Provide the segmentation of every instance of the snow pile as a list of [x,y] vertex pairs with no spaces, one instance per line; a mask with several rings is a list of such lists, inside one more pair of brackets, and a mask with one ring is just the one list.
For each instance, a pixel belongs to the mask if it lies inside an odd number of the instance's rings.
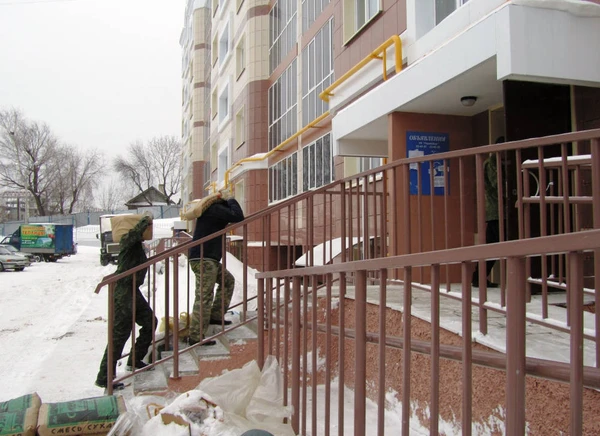
[[[199,435],[238,436],[247,430],[260,429],[282,436],[295,435],[290,424],[283,424],[284,418],[291,418],[293,408],[283,405],[283,380],[279,364],[273,356],[268,356],[261,372],[256,361],[251,361],[241,368],[226,372],[219,376],[203,380],[196,389],[185,393],[172,400],[162,399],[163,404],[156,404],[147,399],[143,401],[136,399],[129,403],[127,415],[123,417],[123,427],[130,427],[134,434],[146,436],[160,435],[177,436]],[[153,405],[157,413],[149,419],[143,419]]]

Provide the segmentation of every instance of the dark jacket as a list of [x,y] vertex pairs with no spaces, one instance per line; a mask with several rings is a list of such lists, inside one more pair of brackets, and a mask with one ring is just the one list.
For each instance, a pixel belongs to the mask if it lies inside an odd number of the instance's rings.
[[[145,251],[142,244],[143,238],[143,234],[146,229],[151,223],[150,217],[144,217],[133,228],[120,239],[120,251],[118,257],[118,266],[116,272],[118,274],[124,272],[145,262],[147,258]],[[136,288],[144,283],[147,269],[145,268],[136,272]],[[133,276],[129,276],[118,281],[117,285],[130,287],[133,280]]]
[[[230,223],[240,222],[244,220],[244,215],[240,205],[233,197],[231,199],[220,201],[211,205],[201,216],[196,219],[196,224],[193,237],[194,241],[198,240],[223,229]],[[203,247],[203,256],[220,262],[222,255],[222,246],[223,234],[193,248],[189,250],[189,260],[200,259],[201,255],[201,247]]]

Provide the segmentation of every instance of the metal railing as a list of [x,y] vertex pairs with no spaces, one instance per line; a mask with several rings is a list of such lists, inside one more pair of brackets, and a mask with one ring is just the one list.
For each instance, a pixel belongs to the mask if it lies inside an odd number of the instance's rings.
[[[572,435],[587,424],[582,417],[582,393],[584,386],[599,388],[598,314],[582,310],[587,297],[597,302],[600,238],[600,130],[592,130],[402,159],[296,196],[259,212],[203,240],[184,243],[151,257],[147,263],[118,276],[107,276],[96,288],[109,287],[109,344],[113,318],[111,307],[115,280],[150,266],[149,289],[154,289],[159,278],[164,291],[165,307],[154,310],[174,318],[173,332],[166,331],[163,341],[174,350],[171,357],[159,360],[156,351],[162,342],[153,342],[153,365],[173,360],[173,378],[179,378],[179,315],[181,303],[190,307],[194,291],[193,275],[187,270],[186,289],[179,289],[180,254],[218,234],[234,233],[242,238],[236,242],[244,266],[241,304],[242,324],[258,319],[259,331],[257,360],[261,362],[266,353],[279,357],[285,372],[286,402],[294,406],[293,429],[305,434],[308,416],[307,395],[320,383],[330,387],[332,378],[354,390],[354,434],[364,434],[365,404],[367,396],[378,401],[380,421],[384,408],[385,388],[393,385],[393,376],[380,365],[375,378],[366,352],[384,362],[400,362],[404,435],[410,419],[411,383],[416,353],[427,355],[431,366],[426,378],[436,375],[449,359],[460,364],[460,416],[463,434],[471,434],[473,398],[479,393],[472,381],[475,367],[491,367],[505,372],[507,434],[522,434],[526,414],[523,397],[524,384],[529,375],[567,383],[570,390],[569,429]],[[576,152],[590,156],[587,191],[577,188],[578,176],[561,176],[560,194],[545,197],[546,208],[527,187],[531,156],[542,156],[535,165],[539,175],[551,170],[559,159],[563,174],[578,171],[572,163]],[[485,214],[483,169],[490,152],[497,161],[514,164],[498,174],[498,209],[508,226],[501,226],[500,243],[484,244]],[[533,325],[565,335],[571,353],[561,360],[530,356],[525,345],[525,326]],[[540,265],[547,258],[562,263],[563,279],[557,290],[568,308],[555,305],[543,287],[539,298],[531,288],[537,281],[554,281],[553,277],[532,277],[528,265]],[[430,342],[414,336],[413,308],[418,292],[430,295]],[[508,334],[503,352],[481,351],[472,338],[477,335],[479,343],[491,333],[489,313],[505,321]],[[445,339],[438,312],[453,300],[459,307],[461,346]],[[476,262],[483,272],[486,260],[499,259],[500,288],[491,292],[484,283],[472,290],[471,279]],[[248,317],[248,267],[258,268],[257,316]],[[402,308],[402,330],[392,333],[385,304],[397,297]],[[376,324],[361,322],[368,307],[366,296],[374,286],[378,290],[379,312]],[[429,427],[434,430],[440,406],[438,378],[432,377]],[[327,349],[325,369],[312,377],[306,374],[309,355],[314,369],[319,349]],[[552,224],[557,211],[550,208],[548,197],[560,197],[562,225]],[[343,389],[335,405],[326,399],[326,409],[335,408],[343,424]],[[424,194],[423,174],[429,175],[429,185],[444,188],[433,195]],[[434,183],[433,167],[442,168],[442,179]],[[354,309],[346,308],[345,297],[353,293]],[[165,263],[162,278],[156,276],[156,266]],[[411,170],[420,182],[411,187]],[[570,217],[583,215],[581,225]],[[349,352],[356,362],[349,370]],[[326,315],[338,311],[335,322]],[[332,289],[339,293],[339,303],[332,294]],[[566,321],[555,314],[567,314]],[[371,351],[372,343],[381,344]]]

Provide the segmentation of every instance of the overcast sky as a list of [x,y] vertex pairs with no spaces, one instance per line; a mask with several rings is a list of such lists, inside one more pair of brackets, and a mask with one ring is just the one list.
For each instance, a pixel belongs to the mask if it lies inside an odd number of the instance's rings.
[[63,142],[81,147],[102,149],[109,157],[124,153],[124,148],[135,140],[146,140],[159,135],[180,135],[181,103],[181,53],[179,39],[184,20],[185,0],[0,0],[0,109],[18,108],[30,119],[47,123]]

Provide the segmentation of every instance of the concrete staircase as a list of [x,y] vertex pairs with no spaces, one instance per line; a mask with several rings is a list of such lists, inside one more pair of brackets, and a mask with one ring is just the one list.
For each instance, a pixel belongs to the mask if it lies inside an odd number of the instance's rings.
[[[231,326],[226,326],[228,331],[223,335],[219,337],[216,344],[212,346],[197,346],[180,354],[179,363],[179,379],[173,379],[173,361],[171,360],[156,366],[154,371],[144,371],[129,379],[124,390],[113,392],[117,395],[121,395],[127,400],[139,395],[166,395],[170,393],[179,393],[195,388],[202,379],[218,375],[224,370],[229,370],[241,367],[247,362],[256,358],[257,342],[257,333],[256,320],[243,326],[234,322]],[[208,334],[213,335],[221,331],[221,326],[211,326]],[[172,351],[164,351],[159,354],[161,359],[172,355]],[[180,351],[188,347],[185,342],[180,341],[179,346]],[[248,314],[248,318],[255,315]]]

